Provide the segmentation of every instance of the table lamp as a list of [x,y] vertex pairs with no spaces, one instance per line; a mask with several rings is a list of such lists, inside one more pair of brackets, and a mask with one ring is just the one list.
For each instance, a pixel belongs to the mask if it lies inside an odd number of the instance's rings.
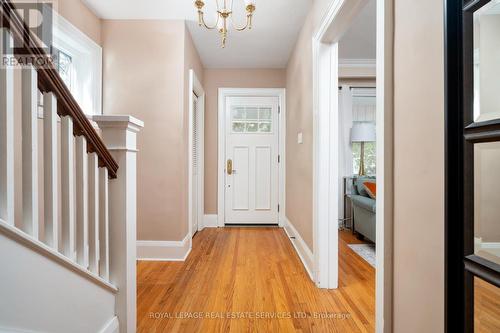
[[353,126],[351,130],[351,143],[360,142],[361,144],[360,156],[359,175],[361,176],[365,176],[364,157],[364,142],[372,142],[376,141],[376,129],[374,123],[366,122],[354,122]]

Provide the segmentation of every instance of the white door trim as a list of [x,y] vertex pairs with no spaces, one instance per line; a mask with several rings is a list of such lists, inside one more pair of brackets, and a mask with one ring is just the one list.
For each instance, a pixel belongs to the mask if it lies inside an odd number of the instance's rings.
[[225,100],[227,97],[258,96],[271,96],[279,98],[279,153],[280,157],[279,170],[279,204],[280,208],[278,216],[278,225],[282,228],[285,224],[285,165],[286,158],[285,153],[286,127],[286,109],[285,88],[219,88],[218,93],[218,186],[218,205],[217,214],[218,226],[222,228],[225,224],[225,189],[224,185],[225,175],[225,127]]
[[338,81],[339,71],[338,42],[343,34],[350,26],[353,20],[368,0],[335,0],[330,7],[317,32],[313,39],[313,183],[313,236],[315,264],[314,274],[317,285],[321,288],[338,288],[338,221],[339,215],[338,202],[340,186],[339,181],[339,136],[334,134],[339,133]]
[[[205,102],[205,92],[193,69],[190,69],[189,74],[189,112],[188,147],[188,213],[189,233],[190,237],[189,242],[189,248],[192,248],[192,237],[196,231],[201,230],[203,225],[204,209],[204,124]],[[199,112],[198,131],[199,140],[198,161],[198,175],[199,179],[197,188],[198,198],[198,230],[193,230],[193,217],[192,210],[193,202],[192,198],[193,194],[192,188],[193,180],[193,156],[192,152],[193,138],[193,130],[194,102],[192,96],[193,92],[198,98],[198,108]]]
[[[338,116],[338,89],[335,83],[338,79],[338,65],[337,42],[367,0],[334,0],[313,39],[313,106],[314,110],[313,151],[314,156],[313,183],[313,228],[315,268],[314,273],[318,286],[325,288],[335,288],[338,284],[338,211],[330,208],[338,205],[333,200],[334,206],[330,206],[333,197],[339,196],[337,159],[338,155],[337,137],[335,136]],[[392,190],[393,178],[392,160],[393,156],[393,106],[392,102],[393,94],[393,5],[392,0],[377,0],[377,177],[378,189],[377,193],[376,240],[377,245],[376,262],[376,332],[392,332],[392,219],[393,196]]]
[[315,71],[315,97],[313,123],[313,221],[314,228],[313,235],[315,269],[314,267],[315,281],[320,288],[338,288],[338,212],[339,182],[338,178],[339,158],[339,136],[334,134],[338,132],[339,121],[338,98],[338,43],[331,44],[315,43],[313,51],[315,61],[314,65]]

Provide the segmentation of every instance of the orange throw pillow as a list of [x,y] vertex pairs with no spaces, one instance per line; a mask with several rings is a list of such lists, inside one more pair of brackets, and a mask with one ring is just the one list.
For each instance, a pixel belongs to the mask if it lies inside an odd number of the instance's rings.
[[364,182],[363,184],[368,194],[372,199],[376,199],[376,183],[372,182]]

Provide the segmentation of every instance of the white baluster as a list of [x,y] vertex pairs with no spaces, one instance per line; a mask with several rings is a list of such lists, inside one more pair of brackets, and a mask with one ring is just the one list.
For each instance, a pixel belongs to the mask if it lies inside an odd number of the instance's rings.
[[58,159],[57,144],[57,99],[53,93],[45,93],[43,98],[44,104],[44,117],[43,121],[44,125],[44,224],[45,240],[46,244],[58,251],[59,228],[58,217],[58,169],[57,165]]
[[77,262],[83,267],[88,268],[88,168],[87,145],[86,139],[83,135],[76,137],[76,214],[77,240],[76,244],[77,248]]
[[75,207],[74,174],[74,147],[73,124],[72,119],[68,116],[61,117],[61,187],[62,219],[61,223],[62,235],[62,245],[63,253],[69,258],[75,261],[76,259],[76,248]]
[[88,191],[89,195],[89,221],[88,219],[89,227],[89,268],[91,272],[98,274],[99,272],[99,199],[99,181],[98,158],[97,153],[92,153],[88,155],[89,181]]
[[37,99],[38,95],[37,80],[37,71],[31,66],[22,69],[22,185],[23,207],[23,230],[30,235],[37,239],[39,238],[38,213],[38,176],[37,153],[37,115],[38,107]]
[[[14,226],[14,141],[13,137],[14,127],[13,84],[13,68],[9,66],[0,66],[0,219]],[[7,50],[4,50],[3,45],[12,45],[12,38],[8,29],[0,28],[0,56],[5,57]]]
[[107,168],[103,167],[99,169],[99,249],[100,253],[99,264],[99,272],[101,277],[107,281],[109,281],[109,203],[108,176],[108,172]]

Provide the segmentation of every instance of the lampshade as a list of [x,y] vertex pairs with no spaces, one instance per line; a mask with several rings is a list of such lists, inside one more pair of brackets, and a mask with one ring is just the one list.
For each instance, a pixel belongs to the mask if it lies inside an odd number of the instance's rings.
[[256,4],[256,0],[245,0],[245,2],[246,6],[250,5],[254,5]]
[[376,129],[374,124],[369,122],[354,122],[353,126],[351,130],[351,142],[372,142],[376,141]]

